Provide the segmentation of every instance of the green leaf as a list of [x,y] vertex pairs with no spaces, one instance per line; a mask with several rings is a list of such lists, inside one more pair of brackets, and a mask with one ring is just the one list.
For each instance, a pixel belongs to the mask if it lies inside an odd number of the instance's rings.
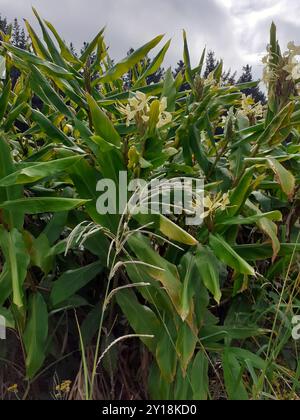
[[49,61],[51,61],[51,57],[49,53],[39,38],[34,30],[26,19],[24,19],[25,24],[31,40],[33,48],[35,52],[40,58],[45,59]]
[[18,210],[27,214],[35,214],[53,212],[58,212],[71,210],[82,205],[86,204],[88,200],[73,199],[56,197],[50,197],[40,198],[36,197],[34,198],[29,198],[14,200],[7,201],[3,203],[0,203],[0,208],[7,210],[13,210],[18,208]]
[[184,53],[183,58],[184,56],[185,71],[185,75],[187,82],[191,85],[189,86],[194,87],[194,82],[192,70],[191,68],[190,57],[187,40],[186,33],[185,29],[184,31],[183,29],[184,50]]
[[50,246],[49,241],[46,235],[42,234],[37,238],[33,238],[31,243],[30,250],[31,262],[32,266],[38,267],[47,275],[50,271],[53,266],[54,258],[51,254],[51,250]]
[[[280,242],[278,238],[278,226],[272,221],[282,221],[282,213],[278,211],[262,214],[258,207],[257,207],[248,200],[246,203],[251,212],[254,212],[258,218],[256,222],[260,230],[266,234],[270,238],[272,242],[273,254],[273,260],[274,262],[280,250],[281,246]],[[276,215],[272,215],[272,213],[279,213]]]
[[141,225],[148,225],[149,223],[148,229],[157,229],[168,238],[172,241],[175,241],[179,243],[191,246],[194,246],[198,244],[198,241],[196,239],[183,229],[165,216],[161,214],[156,213],[148,214],[144,214],[138,213],[140,214],[134,215],[134,219],[138,220]]
[[205,286],[212,294],[217,303],[220,303],[221,298],[222,294],[220,287],[220,276],[219,267],[220,263],[213,253],[208,247],[204,246],[198,246],[197,251],[195,255],[195,259],[198,270],[198,274],[202,280]]
[[54,160],[48,162],[38,163],[15,172],[0,180],[0,187],[6,187],[15,185],[20,184],[24,185],[27,184],[34,183],[44,178],[52,176],[68,170],[73,165],[83,158],[82,156],[74,156],[72,157]]
[[[47,98],[54,107],[55,109],[71,119],[75,116],[73,114],[70,110],[59,95],[53,88],[48,81],[42,74],[35,65],[29,65],[32,75],[32,82],[33,90],[37,83],[39,89],[42,89]],[[39,90],[35,93],[39,94]]]
[[138,80],[132,88],[136,88],[141,85],[141,83],[145,81],[147,77],[155,73],[160,67],[170,46],[171,40],[169,40],[154,58],[149,64],[144,73],[140,76]]
[[191,379],[191,384],[193,392],[193,399],[203,401],[207,400],[208,396],[209,387],[208,366],[208,362],[207,355],[203,351],[199,351],[195,357],[192,368]]
[[162,326],[157,317],[151,309],[139,303],[136,296],[132,290],[124,289],[117,292],[116,299],[118,304],[121,308],[126,317],[136,334],[147,335],[153,335],[155,338],[143,338],[141,339],[151,352],[155,353],[156,344],[157,338],[162,327]]
[[48,239],[50,245],[53,245],[60,237],[64,229],[67,224],[68,216],[68,212],[56,212],[53,216],[49,223],[47,223],[47,224],[41,235],[45,235]]
[[239,273],[255,276],[255,271],[253,267],[252,267],[236,253],[230,245],[219,235],[212,235],[211,233],[209,243],[214,252],[219,259],[224,263]]
[[38,124],[43,132],[51,139],[51,142],[60,142],[67,146],[74,146],[73,142],[58,128],[44,115],[39,111],[35,110],[32,109],[31,112],[32,120]]
[[260,213],[252,216],[246,217],[238,216],[234,217],[226,218],[226,216],[222,215],[222,220],[218,220],[218,224],[223,225],[229,226],[236,225],[243,225],[256,223],[260,221],[262,219],[266,219],[270,221],[278,221],[276,222],[282,221],[282,213],[277,210],[266,213]]
[[103,269],[103,265],[99,262],[95,262],[85,267],[74,270],[70,270],[66,272],[56,281],[55,281],[51,292],[50,299],[52,306],[55,307],[66,300],[74,295],[77,291],[81,289],[85,286],[97,276]]
[[248,400],[249,398],[243,382],[243,370],[244,370],[233,353],[229,349],[225,349],[222,362],[223,366],[225,384],[229,399],[232,400]]
[[30,63],[42,68],[44,72],[54,77],[60,77],[68,80],[73,78],[73,74],[62,67],[38,57],[35,55],[27,51],[14,46],[5,42],[2,42],[2,45],[9,51],[21,59],[26,63]]
[[268,125],[264,131],[257,140],[257,144],[259,145],[263,144],[267,144],[271,145],[279,143],[283,140],[283,136],[281,136],[280,131],[284,127],[288,126],[289,120],[294,110],[295,106],[294,102],[289,102],[272,120]]
[[145,265],[143,268],[152,278],[158,281],[163,285],[175,307],[179,315],[181,315],[181,307],[182,285],[179,279],[177,268],[159,255],[151,246],[149,240],[138,234],[130,237],[127,242],[129,246],[141,262],[145,262],[146,264],[150,264],[153,268]]
[[102,111],[93,97],[87,94],[87,99],[91,113],[94,127],[95,130],[95,134],[101,137],[106,141],[113,144],[118,147],[120,146],[120,137],[113,125],[113,124],[106,114]]
[[156,359],[162,375],[165,380],[169,383],[172,383],[176,374],[177,358],[175,346],[177,332],[173,322],[171,320],[168,322],[166,322],[166,330],[162,326],[162,330],[157,339],[156,354]]
[[131,69],[144,58],[145,58],[148,53],[162,40],[163,36],[164,35],[160,35],[155,38],[143,46],[136,50],[131,54],[115,65],[104,74],[100,79],[100,83],[106,83],[111,82],[118,79],[127,72]]
[[273,171],[275,174],[276,180],[280,185],[285,194],[287,195],[289,199],[292,199],[295,189],[295,185],[296,183],[295,178],[292,174],[292,173],[285,169],[283,165],[275,159],[273,158],[268,158],[267,161],[270,167]]
[[245,203],[251,192],[251,188],[253,180],[253,176],[256,168],[254,166],[248,169],[247,169],[236,188],[230,193],[230,207],[228,210],[228,216],[234,216],[238,214]]
[[167,111],[171,112],[175,112],[176,100],[177,90],[174,78],[173,77],[171,68],[169,68],[166,72],[165,76],[164,83],[161,94],[161,98],[166,97],[167,99]]
[[193,253],[186,253],[181,259],[179,268],[183,284],[181,300],[181,318],[184,322],[188,318],[189,314],[193,314],[193,298],[195,291],[195,284],[198,280],[198,273],[195,264],[195,259]]
[[179,329],[176,344],[176,348],[181,367],[184,375],[186,371],[189,363],[193,357],[196,346],[198,339],[194,333],[186,323],[182,323]]
[[39,23],[42,30],[44,40],[47,45],[49,51],[51,55],[53,60],[56,64],[60,66],[65,67],[65,63],[61,55],[57,49],[49,33],[48,32],[46,27],[43,21],[40,17],[37,11],[33,6],[32,8],[33,12],[35,15]]
[[[105,28],[102,28],[98,34],[95,37],[88,45],[82,54],[79,60],[80,60],[81,63],[85,64],[87,60],[93,52],[97,46],[99,42],[100,38],[101,39],[104,32]],[[77,66],[76,67],[77,69]]]
[[48,313],[46,304],[41,294],[39,292],[31,295],[28,303],[29,313],[29,317],[23,337],[26,353],[26,368],[27,378],[32,379],[42,366],[45,359],[46,342],[48,334]]
[[30,260],[22,234],[16,229],[14,229],[10,232],[6,231],[2,225],[0,225],[0,245],[6,261],[6,265],[12,286],[14,304],[18,307],[22,307],[24,305],[23,298],[24,293],[23,291],[23,287],[27,274],[27,270]]
[[69,62],[75,64],[79,64],[79,60],[74,55],[66,45],[64,41],[62,40],[54,26],[48,21],[45,21],[46,24],[53,34],[60,48],[61,52],[60,52],[62,57]]

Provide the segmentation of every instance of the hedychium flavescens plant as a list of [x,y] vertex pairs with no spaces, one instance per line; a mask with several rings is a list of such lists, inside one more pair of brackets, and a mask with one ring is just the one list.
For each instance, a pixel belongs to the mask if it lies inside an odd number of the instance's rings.
[[[76,384],[59,387],[80,398],[114,398],[118,389],[120,398],[185,399],[249,399],[296,398],[299,393],[299,344],[292,336],[293,318],[298,315],[299,253],[299,111],[297,48],[295,43],[289,43],[287,53],[281,53],[273,24],[265,65],[268,88],[267,103],[256,103],[245,91],[258,86],[258,81],[235,85],[225,81],[222,61],[206,78],[204,72],[205,50],[196,67],[192,65],[185,31],[183,38],[183,69],[175,76],[169,68],[157,84],[148,81],[163,64],[170,40],[154,51],[164,37],[158,36],[133,52],[120,62],[113,63],[104,40],[104,30],[99,31],[80,56],[74,55],[51,24],[34,11],[42,31],[42,38],[26,20],[29,42],[23,51],[11,43],[10,34],[1,34],[1,66],[0,96],[0,316],[5,316],[8,335],[12,329],[19,340],[6,363],[17,362],[19,396],[31,397],[40,380],[52,378],[66,359],[72,360],[81,373],[80,364],[84,366],[84,388],[79,374]],[[166,180],[160,192],[147,190],[136,200],[135,189],[121,212],[105,213],[97,210],[99,181],[108,180],[115,186],[117,207],[122,200],[123,192],[119,187],[121,172],[127,172],[128,182]],[[182,179],[204,180],[203,195],[194,194],[186,206],[178,200],[164,201],[172,179],[175,192]],[[194,208],[200,208],[201,224],[186,223]],[[144,206],[151,199],[156,212],[135,212],[137,204]],[[131,389],[142,383],[144,388],[136,394]],[[17,77],[11,81],[12,68]],[[75,370],[66,368],[71,377]]]

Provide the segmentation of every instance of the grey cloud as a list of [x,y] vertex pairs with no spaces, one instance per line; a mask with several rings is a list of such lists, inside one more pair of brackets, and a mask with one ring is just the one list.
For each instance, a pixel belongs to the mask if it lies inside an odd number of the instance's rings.
[[[287,19],[292,12],[296,16],[299,12],[300,6],[296,0],[151,0],[74,0],[0,0],[0,13],[7,16],[11,19],[15,16],[19,18],[26,17],[32,22],[34,18],[31,9],[31,3],[39,10],[40,14],[54,24],[67,42],[73,41],[78,49],[85,40],[90,40],[102,26],[107,25],[106,38],[112,56],[118,59],[124,57],[130,47],[136,48],[150,39],[160,33],[166,33],[166,39],[172,36],[172,46],[167,57],[167,63],[174,65],[182,56],[182,35],[181,31],[184,27],[188,34],[190,50],[193,62],[197,63],[202,51],[205,46],[216,51],[217,55],[224,58],[226,67],[239,70],[249,59],[254,66],[256,74],[260,73],[259,59],[255,57],[264,50],[268,40],[269,25],[272,19],[277,21],[283,40],[292,39],[297,40],[298,33],[297,24]],[[279,14],[275,5],[282,6]],[[257,21],[248,21],[253,15]]]

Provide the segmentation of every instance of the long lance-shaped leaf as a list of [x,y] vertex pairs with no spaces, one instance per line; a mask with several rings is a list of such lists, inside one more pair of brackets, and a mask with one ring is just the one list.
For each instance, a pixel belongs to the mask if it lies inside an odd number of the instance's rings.
[[162,233],[168,238],[173,241],[175,241],[187,245],[194,246],[198,244],[198,241],[191,235],[179,226],[177,225],[165,216],[159,213],[145,214],[139,213],[133,216],[142,225],[149,225],[149,229],[158,229]]
[[190,57],[187,40],[186,34],[185,30],[183,30],[184,50],[184,56],[185,72],[185,76],[187,81],[192,88],[194,87],[194,82],[193,75],[191,67]]
[[23,50],[8,43],[2,42],[2,45],[9,51],[18,57],[25,61],[25,63],[31,63],[39,67],[42,67],[46,72],[55,77],[61,77],[67,79],[71,79],[74,77],[72,73],[68,71],[64,68],[55,64],[45,60],[25,50]]
[[42,213],[55,212],[68,211],[80,206],[86,204],[88,200],[75,199],[55,197],[48,197],[40,198],[36,197],[34,198],[30,198],[22,199],[7,201],[3,203],[0,203],[0,209],[8,210],[12,210],[17,209],[27,214],[37,214]]
[[64,41],[62,40],[54,26],[48,21],[45,21],[46,24],[53,34],[57,41],[57,42],[59,45],[61,52],[62,57],[69,62],[74,64],[78,64],[80,63],[78,59],[74,55],[66,45]]
[[84,51],[79,59],[79,60],[82,64],[86,64],[85,63],[89,57],[93,52],[97,46],[100,38],[101,38],[104,32],[105,28],[105,27],[100,30],[100,31],[95,37],[88,45]]
[[8,114],[4,124],[4,129],[5,131],[9,131],[10,129],[14,124],[16,120],[20,117],[21,117],[22,112],[28,109],[28,106],[26,102],[24,102],[16,106],[12,109],[10,110],[9,114]]
[[197,74],[201,75],[203,68],[206,52],[206,48],[204,48],[200,59],[199,64],[194,70],[193,68],[193,75],[196,74]]
[[143,267],[148,274],[153,278],[161,282],[162,283],[178,312],[181,316],[181,303],[180,303],[182,292],[182,285],[179,279],[177,268],[159,255],[151,248],[149,241],[139,235],[134,235],[129,238],[128,243],[130,247],[137,257],[146,264],[149,264],[154,267]]
[[25,23],[28,33],[29,33],[33,48],[37,55],[41,58],[46,60],[51,61],[51,57],[49,53],[39,38],[34,30],[26,19],[24,19]]
[[268,164],[275,174],[276,179],[279,184],[284,192],[288,197],[290,200],[293,196],[295,190],[296,182],[295,178],[292,173],[287,170],[282,164],[275,159],[273,158],[268,158],[267,160]]
[[101,262],[96,262],[84,267],[75,270],[71,270],[66,272],[56,281],[54,283],[52,291],[50,297],[51,302],[54,307],[65,301],[86,285],[96,277],[103,269]]
[[95,133],[106,141],[115,145],[119,147],[120,145],[120,137],[113,125],[113,124],[106,114],[102,111],[95,100],[91,95],[87,95],[87,98],[92,117]]
[[60,112],[68,117],[72,119],[74,116],[68,107],[46,79],[41,73],[38,69],[38,68],[33,65],[30,65],[30,69],[35,82],[36,83],[38,84],[39,88],[43,90],[47,98],[54,107]]
[[133,88],[135,88],[139,86],[145,81],[147,77],[154,73],[159,69],[161,65],[170,46],[171,40],[169,40],[149,64],[145,71],[139,78],[135,84]]
[[40,163],[24,168],[13,173],[4,178],[0,179],[0,187],[6,187],[15,185],[19,184],[23,185],[36,182],[43,178],[56,175],[61,172],[69,170],[73,165],[83,158],[83,156],[74,156],[66,158],[54,160],[47,162]]
[[[293,113],[295,106],[293,102],[289,102],[272,120],[268,125],[264,131],[260,136],[257,141],[257,145],[268,144],[273,144],[274,139],[278,137],[280,131],[283,127],[288,125],[288,121]],[[280,141],[282,140],[279,136]]]
[[105,73],[99,80],[101,83],[105,83],[114,81],[118,79],[127,72],[135,66],[141,60],[160,42],[164,35],[160,35],[149,42],[140,48],[136,50],[131,54],[118,63]]
[[47,306],[44,299],[40,293],[36,293],[30,296],[28,307],[29,307],[29,319],[23,337],[26,353],[26,368],[27,378],[32,379],[38,371],[41,368],[46,356],[46,346],[48,334],[48,315]]
[[60,130],[44,115],[39,111],[35,110],[32,109],[32,119],[39,125],[43,132],[45,132],[53,142],[57,141],[62,143],[67,146],[74,146],[73,142]]
[[253,267],[252,267],[236,253],[230,245],[219,235],[214,235],[210,234],[210,245],[214,252],[217,257],[223,262],[227,265],[232,268],[238,273],[255,276],[255,271]]
[[48,47],[48,49],[52,57],[54,62],[58,65],[62,67],[66,67],[66,64],[63,59],[61,55],[55,45],[49,33],[48,32],[46,27],[43,21],[40,17],[36,9],[33,7],[32,9],[37,19],[42,30],[44,40]]
[[13,300],[14,304],[18,307],[24,306],[23,297],[23,284],[25,280],[27,273],[27,268],[29,264],[30,260],[22,234],[16,229],[9,232],[5,230],[3,226],[0,226],[0,245],[6,261],[8,271],[11,281],[13,293]]
[[143,338],[142,340],[149,350],[155,353],[157,338],[162,327],[160,322],[154,312],[148,307],[141,305],[138,300],[133,291],[128,289],[124,289],[119,291],[116,295],[117,302],[128,319],[130,324],[134,331],[138,334],[145,334],[154,335],[153,339]]

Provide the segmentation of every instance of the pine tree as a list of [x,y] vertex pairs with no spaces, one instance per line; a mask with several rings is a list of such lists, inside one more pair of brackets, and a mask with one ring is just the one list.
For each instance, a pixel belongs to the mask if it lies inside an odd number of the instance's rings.
[[[181,59],[177,64],[177,66],[173,72],[173,77],[175,78],[177,77],[180,72],[184,78],[185,70],[185,65],[183,61]],[[188,83],[183,83],[180,87],[180,89],[178,90],[183,91],[188,90],[190,87]]]
[[229,86],[235,85],[236,81],[236,72],[232,73],[230,68],[229,70],[223,73],[222,76],[222,84],[225,85],[231,85]]
[[77,52],[73,43],[72,41],[69,46],[69,48],[72,54],[76,57],[78,56],[77,53]]
[[[266,98],[263,92],[261,92],[258,86],[253,87],[245,89],[241,92],[248,96],[251,95],[253,99],[257,102],[261,101],[263,104],[266,103]],[[241,76],[238,81],[238,84],[243,83],[248,83],[253,81],[252,71],[252,67],[251,66],[247,64],[247,65],[243,67],[243,72]]]
[[211,72],[215,70],[219,64],[219,60],[218,62],[215,57],[215,53],[211,50],[210,50],[207,55],[206,60],[206,67],[204,73],[204,77],[207,78]]
[[184,63],[181,59],[177,64],[177,66],[173,72],[173,75],[175,79],[179,73],[184,74]]
[[[5,32],[3,33],[8,34],[10,30],[10,26],[7,21],[7,19],[0,14],[0,31]],[[1,36],[0,38],[1,40]]]

